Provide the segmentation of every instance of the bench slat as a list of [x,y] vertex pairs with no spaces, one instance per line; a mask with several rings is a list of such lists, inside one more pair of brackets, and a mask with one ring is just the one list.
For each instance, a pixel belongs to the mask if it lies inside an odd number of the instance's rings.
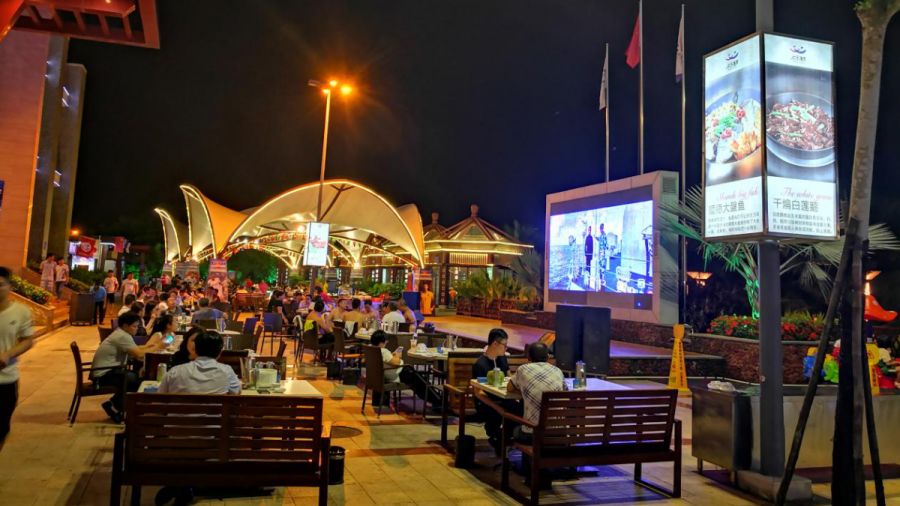
[[232,452],[236,449],[282,449],[286,450],[297,449],[316,449],[318,446],[318,442],[311,439],[277,440],[273,439],[255,439],[229,438],[228,443],[229,451]]

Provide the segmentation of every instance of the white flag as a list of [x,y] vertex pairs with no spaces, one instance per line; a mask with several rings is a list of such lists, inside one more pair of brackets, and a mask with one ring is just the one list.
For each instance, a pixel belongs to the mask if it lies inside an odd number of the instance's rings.
[[607,107],[608,103],[608,46],[607,49],[603,67],[601,85],[599,99],[599,109],[601,111]]
[[684,35],[684,12],[682,7],[682,14],[679,28],[676,53],[675,74],[676,83],[682,81],[684,73],[684,47],[683,43]]

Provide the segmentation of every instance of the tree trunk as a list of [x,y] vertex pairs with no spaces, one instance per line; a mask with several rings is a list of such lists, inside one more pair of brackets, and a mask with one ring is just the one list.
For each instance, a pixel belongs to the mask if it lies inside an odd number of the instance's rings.
[[[862,462],[862,423],[864,396],[862,376],[858,366],[862,363],[863,347],[862,327],[863,323],[863,307],[861,303],[862,273],[864,249],[855,249],[851,272],[852,319],[841,343],[841,369],[835,418],[835,433],[833,453],[833,476],[847,479],[832,479],[832,503],[837,504],[865,504],[865,495]],[[869,228],[874,155],[879,103],[884,41],[887,24],[900,6],[899,0],[870,0],[857,4],[857,13],[861,23],[863,40],[861,64],[860,96],[853,168],[849,217],[859,221],[859,244],[865,244]]]

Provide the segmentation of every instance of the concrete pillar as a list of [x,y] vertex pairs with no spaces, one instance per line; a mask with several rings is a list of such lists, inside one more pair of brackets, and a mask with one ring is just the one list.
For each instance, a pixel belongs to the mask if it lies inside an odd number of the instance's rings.
[[0,205],[0,264],[16,270],[25,265],[28,247],[35,177],[36,161],[44,100],[45,76],[51,37],[47,34],[18,31],[11,31],[0,43],[0,179],[3,183],[3,193]]

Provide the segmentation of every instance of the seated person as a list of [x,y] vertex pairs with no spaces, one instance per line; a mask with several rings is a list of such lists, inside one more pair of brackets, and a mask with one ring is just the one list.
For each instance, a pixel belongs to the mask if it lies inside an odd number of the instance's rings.
[[[92,368],[96,368],[116,366],[124,366],[128,357],[138,360],[142,360],[146,353],[160,350],[165,347],[161,339],[151,339],[143,346],[137,345],[133,338],[140,324],[140,317],[136,314],[129,311],[118,317],[118,328],[111,333],[99,346],[92,360]],[[116,394],[109,400],[103,403],[102,407],[109,417],[118,424],[122,421],[124,410],[124,393],[137,391],[140,381],[138,375],[131,371],[106,369],[92,373],[92,379],[102,386],[112,386],[117,388]],[[122,390],[123,383],[125,391]]]
[[[508,391],[521,393],[524,404],[524,419],[535,425],[539,423],[542,393],[548,391],[562,391],[566,389],[563,373],[557,366],[548,363],[549,350],[545,344],[537,342],[529,346],[527,351],[528,363],[521,365],[510,379],[508,386]],[[519,426],[513,432],[514,438],[529,445],[532,437],[532,430],[525,426]]]
[[210,307],[210,300],[205,297],[199,299],[199,309],[192,314],[191,320],[191,324],[195,324],[199,320],[216,320],[225,316],[220,310]]
[[122,307],[118,311],[117,317],[131,310],[131,306],[136,302],[136,296],[133,294],[127,294],[124,298]]
[[366,299],[361,310],[366,322],[373,321],[379,321],[380,315],[373,307],[373,301],[370,299]]
[[214,331],[199,331],[186,340],[190,362],[176,366],[167,372],[159,387],[159,392],[164,393],[232,394],[238,394],[241,390],[241,383],[231,366],[220,363],[216,360],[223,348],[223,341],[220,335]]
[[198,326],[191,326],[191,328],[184,334],[178,350],[170,357],[169,366],[172,367],[190,362],[190,353],[188,349],[188,346],[191,340],[199,333],[206,330]]
[[[505,375],[509,375],[509,367],[506,355],[508,336],[504,329],[494,328],[489,333],[487,346],[484,352],[472,366],[472,378],[486,377],[490,371],[496,368],[500,369]],[[501,426],[503,419],[501,414],[491,407],[476,399],[475,400],[475,409],[484,421],[485,425],[485,431],[488,436],[488,441],[496,453],[500,451],[500,439],[502,435]],[[492,397],[495,402],[505,409],[514,413],[521,412],[516,401],[504,402],[500,398]]]
[[[331,321],[324,315],[325,303],[321,300],[317,300],[314,305],[312,310],[308,314],[304,322],[303,327],[304,332],[311,330],[315,324],[318,335],[318,343],[323,344],[334,343],[334,327]],[[324,356],[325,349],[321,352]]]
[[[387,342],[387,335],[384,331],[378,330],[372,334],[371,341],[372,346],[378,346],[381,350],[382,358],[384,362],[385,383],[396,382],[402,382],[411,388],[417,397],[431,404],[432,409],[438,409],[442,403],[441,391],[427,382],[413,367],[403,364],[402,355],[402,350],[398,349],[392,352],[385,347]],[[377,407],[379,399],[373,392],[373,405]],[[383,405],[387,405],[388,400],[384,399]]]
[[400,310],[397,302],[392,301],[388,303],[388,311],[382,318],[382,323],[391,323],[395,322],[399,324],[408,323],[404,315]]
[[[360,311],[361,301],[357,298],[353,298],[351,302],[351,310],[344,313],[343,317],[345,324],[352,324],[357,327],[361,325],[365,320],[365,315]],[[351,326],[347,325],[348,330]]]
[[411,327],[415,327],[417,320],[415,314],[408,306],[405,300],[401,298],[397,301],[397,305],[398,309],[402,314],[405,322],[411,325]]
[[282,290],[276,289],[273,293],[267,307],[267,312],[272,313],[277,313],[282,321],[282,325],[286,325],[290,322],[287,318],[284,303],[284,298],[285,294]]

